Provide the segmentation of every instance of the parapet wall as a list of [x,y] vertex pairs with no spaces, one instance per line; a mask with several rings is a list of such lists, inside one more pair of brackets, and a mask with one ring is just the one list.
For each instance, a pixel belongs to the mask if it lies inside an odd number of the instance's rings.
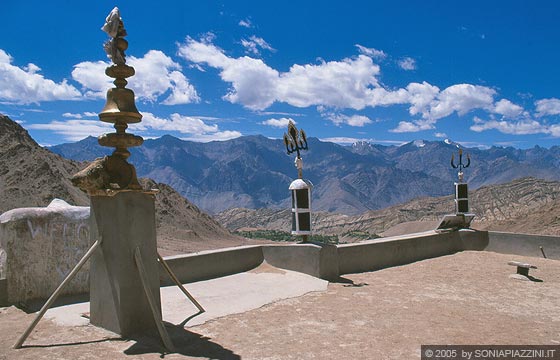
[[482,250],[488,245],[488,235],[485,231],[462,230],[458,231],[439,233],[432,231],[402,236],[377,239],[355,244],[339,245],[338,252],[339,273],[342,274],[363,272],[401,265],[429,258],[452,254],[464,250]]
[[501,253],[535,257],[544,257],[539,247],[542,247],[547,258],[551,259],[560,260],[560,237],[522,234],[502,232],[494,232],[492,231],[488,233],[489,239],[489,243],[485,250]]
[[[314,243],[303,244],[267,245],[216,250],[195,254],[180,255],[165,258],[169,265],[180,280],[185,283],[228,275],[253,268],[265,261],[274,266],[303,273],[324,279],[334,281],[342,274],[370,271],[449,254],[464,250],[483,250],[488,244],[488,233],[483,231],[464,230],[455,232],[439,233],[433,231],[405,236],[373,240],[359,243],[334,246]],[[165,286],[172,283],[166,274],[160,269],[160,278]]]

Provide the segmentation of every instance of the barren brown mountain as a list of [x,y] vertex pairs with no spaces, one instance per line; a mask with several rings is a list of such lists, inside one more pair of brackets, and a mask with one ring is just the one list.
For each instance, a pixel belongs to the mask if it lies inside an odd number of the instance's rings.
[[[60,198],[73,205],[89,205],[88,196],[70,183],[70,176],[86,166],[61,157],[38,145],[21,125],[0,114],[0,213],[16,208],[26,207],[47,206],[53,198]],[[255,243],[255,241],[248,240],[232,235],[215,221],[167,185],[156,183],[148,179],[143,179],[142,183],[145,188],[155,188],[160,190],[156,197],[156,215],[158,239],[158,246],[163,254],[167,255]]]
[[[470,193],[470,210],[477,215],[472,227],[480,229],[549,235],[560,235],[560,182],[529,178],[524,178],[503,184],[484,186]],[[421,231],[434,228],[443,215],[454,212],[454,201],[452,195],[443,197],[416,199],[406,203],[381,210],[366,212],[360,215],[354,216],[320,212],[313,214],[313,228],[316,233],[328,235],[338,235],[342,241],[355,241],[366,236],[372,237],[383,233],[400,224],[398,233]],[[216,219],[230,230],[252,228],[289,231],[291,218],[289,209],[281,210],[260,209],[256,210],[242,209],[232,209],[219,214]],[[390,230],[386,235],[397,233]]]

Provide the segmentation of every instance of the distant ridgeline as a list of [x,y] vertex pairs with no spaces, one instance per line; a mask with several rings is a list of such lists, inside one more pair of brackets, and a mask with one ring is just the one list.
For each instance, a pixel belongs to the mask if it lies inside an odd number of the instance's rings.
[[[282,141],[259,136],[247,136],[221,142],[197,143],[181,140],[168,135],[157,139],[146,140],[142,147],[132,149],[132,159],[140,176],[168,184],[202,209],[214,214],[229,208],[288,208],[288,185],[296,176],[293,160],[286,153]],[[305,160],[306,177],[314,183],[313,202],[314,210],[353,214],[387,207],[420,197],[452,195],[457,174],[449,165],[449,159],[458,146],[448,140],[439,142],[417,141],[400,146],[386,146],[360,142],[347,147],[311,138]],[[560,181],[560,147],[556,146],[549,149],[539,147],[524,149],[494,147],[484,150],[474,148],[465,150],[472,157],[473,165],[465,178],[471,190],[487,184],[503,183],[526,176]],[[80,161],[93,159],[105,155],[107,150],[100,147],[95,138],[90,137],[78,142],[54,146],[49,149],[66,158]]]

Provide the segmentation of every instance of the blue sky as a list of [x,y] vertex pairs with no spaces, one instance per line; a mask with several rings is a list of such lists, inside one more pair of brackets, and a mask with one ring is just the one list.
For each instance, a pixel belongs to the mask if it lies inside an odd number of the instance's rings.
[[113,131],[98,119],[110,81],[103,73],[109,62],[101,46],[108,36],[100,30],[108,13],[118,5],[128,33],[127,63],[135,67],[137,75],[129,79],[128,87],[135,91],[137,106],[144,116],[142,123],[131,126],[131,132],[149,138],[168,134],[194,141],[222,140],[243,135],[259,134],[280,139],[290,118],[312,136],[341,143],[365,140],[385,144],[398,144],[416,139],[441,140],[448,138],[468,146],[512,146],[521,148],[557,145],[560,138],[560,37],[560,5],[553,1],[384,1],[285,1],[281,2],[251,1],[124,1],[120,3],[104,1],[10,1],[0,4],[3,20],[0,35],[0,112],[23,124],[40,144],[49,145],[78,140],[84,137]]

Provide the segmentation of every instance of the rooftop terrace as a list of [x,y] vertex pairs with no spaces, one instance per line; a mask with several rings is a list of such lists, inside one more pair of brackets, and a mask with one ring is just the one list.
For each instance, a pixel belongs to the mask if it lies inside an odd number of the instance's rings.
[[[181,358],[246,359],[359,359],[419,359],[421,344],[539,344],[560,345],[560,314],[558,303],[560,296],[560,261],[540,258],[480,251],[464,251],[453,254],[365,273],[343,275],[337,282],[326,283],[319,279],[266,265],[241,274],[188,284],[187,287],[200,302],[208,307],[207,321],[201,324],[188,316],[196,314],[196,308],[182,305],[188,301],[162,288],[164,317],[178,353],[163,355],[169,359]],[[51,315],[41,321],[22,349],[13,351],[12,345],[34,317],[14,307],[0,308],[0,359],[121,359],[128,358],[151,359],[161,358],[163,350],[157,337],[123,341],[118,335],[89,325],[72,325],[72,320],[63,326],[60,316]],[[509,277],[516,269],[506,264],[512,259],[538,266],[530,273],[538,281],[520,281]],[[81,308],[69,306],[62,308],[66,316],[80,317]],[[175,312],[169,307],[173,305],[179,306]],[[239,305],[247,304],[249,298],[250,309]],[[178,325],[187,319],[185,327]]]

